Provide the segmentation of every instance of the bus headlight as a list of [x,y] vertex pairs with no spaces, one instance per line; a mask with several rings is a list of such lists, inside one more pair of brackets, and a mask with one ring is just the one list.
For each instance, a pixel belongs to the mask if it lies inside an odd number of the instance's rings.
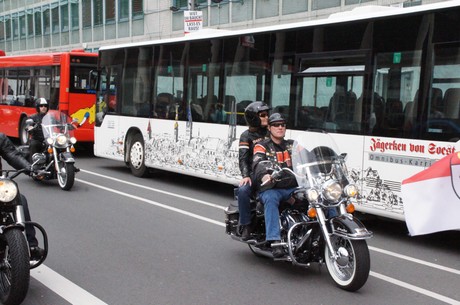
[[330,180],[323,185],[323,191],[322,193],[324,198],[331,202],[336,203],[341,198],[342,192],[342,188],[340,184],[336,181],[332,180]]
[[357,196],[358,194],[358,189],[356,185],[354,184],[348,184],[344,189],[344,191],[345,195],[349,197],[353,197],[353,198]]
[[15,183],[10,180],[0,180],[0,202],[6,203],[7,204],[14,200],[16,197],[18,193],[18,189]]

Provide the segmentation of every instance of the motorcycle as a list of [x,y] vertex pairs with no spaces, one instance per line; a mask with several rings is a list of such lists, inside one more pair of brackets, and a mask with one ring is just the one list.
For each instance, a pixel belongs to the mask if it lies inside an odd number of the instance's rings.
[[[13,179],[26,170],[1,170],[0,173],[0,303],[6,305],[16,305],[22,303],[26,296],[29,287],[30,275],[30,269],[36,268],[43,263],[46,258],[48,251],[48,242],[47,235],[43,227],[37,223],[25,220],[24,211],[18,186]],[[30,258],[29,248],[25,233],[25,224],[34,226],[41,233],[44,247],[44,255],[36,261]]]
[[[373,236],[358,219],[353,216],[354,208],[354,202],[358,195],[358,189],[356,185],[350,182],[349,175],[346,165],[346,154],[340,154],[337,146],[329,134],[320,132],[306,132],[301,134],[294,144],[292,151],[293,170],[286,168],[276,168],[267,161],[265,165],[272,170],[271,181],[279,181],[287,172],[295,176],[299,186],[293,193],[294,203],[290,202],[280,204],[280,218],[281,242],[276,244],[268,244],[265,240],[265,225],[263,204],[256,200],[252,201],[252,233],[249,240],[243,240],[241,236],[241,229],[238,223],[239,216],[237,200],[233,201],[225,210],[226,218],[226,233],[236,240],[247,244],[252,252],[257,256],[271,257],[276,261],[285,261],[303,267],[309,267],[311,263],[325,264],[332,279],[338,287],[348,291],[355,291],[359,289],[366,283],[370,270],[370,260],[369,251],[366,240]],[[284,257],[274,259],[271,250],[272,246],[282,246],[284,250]]]
[[[75,173],[79,171],[75,166],[75,160],[72,153],[76,151],[74,146],[77,141],[73,134],[77,120],[72,121],[65,113],[57,111],[50,111],[43,117],[41,125],[45,140],[46,150],[41,153],[36,153],[32,156],[31,160],[37,170],[41,170],[41,175],[35,176],[34,180],[46,180],[57,179],[60,187],[64,190],[70,190],[74,184],[75,178]],[[38,126],[31,118],[26,121],[26,127],[29,132]],[[19,149],[25,158],[29,158],[29,153],[28,146],[21,146]]]

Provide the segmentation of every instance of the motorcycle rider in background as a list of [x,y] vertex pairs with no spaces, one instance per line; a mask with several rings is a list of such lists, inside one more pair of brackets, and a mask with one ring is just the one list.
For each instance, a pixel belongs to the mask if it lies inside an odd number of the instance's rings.
[[[0,132],[0,170],[2,169],[2,165],[1,158],[2,157],[6,160],[8,164],[18,170],[21,169],[31,169],[31,165],[20,153],[16,148],[9,138],[4,134]],[[39,260],[44,254],[44,250],[38,246],[38,241],[35,236],[35,229],[33,225],[26,224],[25,227],[26,234],[29,245],[30,251],[30,258],[33,260]],[[29,211],[26,197],[20,193],[21,199],[21,203],[23,207],[25,220],[27,221],[31,221],[30,213]]]
[[292,202],[293,198],[291,196],[297,186],[297,182],[294,176],[283,171],[281,178],[273,181],[265,162],[261,161],[269,161],[273,164],[275,164],[282,168],[289,167],[292,171],[292,163],[291,156],[292,152],[293,140],[285,140],[286,126],[286,121],[282,115],[278,113],[274,113],[269,117],[268,124],[269,137],[254,146],[253,166],[254,180],[257,185],[259,193],[259,197],[264,206],[264,212],[266,232],[266,239],[267,243],[275,244],[272,248],[273,257],[279,258],[284,256],[284,251],[282,245],[275,245],[280,242],[279,207],[280,203],[284,201]]
[[30,155],[30,159],[36,153],[42,152],[44,148],[44,138],[42,129],[41,125],[43,117],[46,115],[49,109],[49,105],[45,98],[39,98],[35,101],[36,111],[38,112],[30,116],[30,117],[34,122],[36,126],[29,126],[29,132],[31,136],[29,147]]
[[270,107],[264,103],[259,101],[257,101],[250,104],[246,107],[244,115],[249,128],[241,134],[239,141],[239,167],[241,172],[242,178],[239,183],[239,187],[237,192],[238,196],[239,220],[239,224],[242,229],[242,240],[249,240],[251,232],[251,214],[250,199],[254,192],[251,175],[252,173],[252,169],[253,149],[255,144],[263,140],[267,135],[268,118]]

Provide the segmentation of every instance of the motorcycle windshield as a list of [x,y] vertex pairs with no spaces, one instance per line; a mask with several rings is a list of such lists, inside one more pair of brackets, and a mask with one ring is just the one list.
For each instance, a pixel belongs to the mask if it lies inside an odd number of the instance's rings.
[[337,171],[338,167],[333,165],[338,163],[340,153],[337,145],[329,133],[319,132],[303,132],[296,140],[295,138],[292,154],[293,169],[296,174],[296,178],[299,186],[309,186],[311,187],[324,180],[326,176],[331,175],[333,171]]
[[64,135],[68,137],[73,137],[73,131],[74,127],[71,123],[71,118],[64,113],[59,111],[50,111],[42,118],[42,129],[45,139],[49,138],[53,139],[60,135]]

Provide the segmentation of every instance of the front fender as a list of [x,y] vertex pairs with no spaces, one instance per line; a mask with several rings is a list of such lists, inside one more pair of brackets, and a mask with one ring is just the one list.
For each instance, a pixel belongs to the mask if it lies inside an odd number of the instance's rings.
[[75,160],[71,152],[68,152],[67,151],[60,153],[59,156],[60,161],[62,161],[66,163],[75,163]]
[[329,221],[331,230],[331,234],[343,237],[354,240],[370,239],[373,235],[372,232],[367,230],[363,224],[356,218],[350,214],[345,214],[332,218]]
[[21,229],[19,230],[24,231],[25,228],[24,225],[17,223],[13,223],[15,224],[5,225],[1,225],[0,228],[0,234],[4,234],[7,230],[14,229]]

